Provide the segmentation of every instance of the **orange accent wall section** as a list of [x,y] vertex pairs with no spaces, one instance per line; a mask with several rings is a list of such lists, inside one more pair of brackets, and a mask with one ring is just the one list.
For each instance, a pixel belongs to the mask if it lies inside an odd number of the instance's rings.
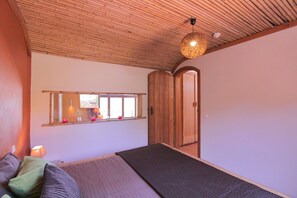
[[22,29],[7,1],[5,0],[0,1],[0,158],[6,153],[11,151],[11,146],[16,145],[16,151],[15,153],[19,158],[29,154],[30,148],[30,93],[31,57],[28,55],[24,35]]

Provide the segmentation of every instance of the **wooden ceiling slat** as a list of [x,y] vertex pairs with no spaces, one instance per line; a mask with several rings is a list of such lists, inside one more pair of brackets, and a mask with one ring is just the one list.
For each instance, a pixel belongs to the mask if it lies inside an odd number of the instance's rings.
[[[235,28],[236,32],[237,32],[241,34],[241,37],[243,37],[250,34],[251,29],[247,26],[244,24],[242,19],[238,18],[234,12],[230,12],[230,10],[224,3],[223,5],[221,1],[210,1],[213,3],[207,2],[213,7],[212,9],[216,11],[217,14],[218,12],[217,18],[223,18],[227,19],[230,23],[229,29],[231,27],[233,31]],[[214,6],[217,8],[219,9],[215,9]],[[220,14],[221,12],[222,14]],[[221,15],[223,14],[223,16]]]
[[[60,43],[65,41],[65,39],[64,38],[58,39],[57,40],[56,36],[52,37],[48,36],[45,38],[41,38],[47,40],[53,40],[51,41]],[[166,53],[163,51],[161,51],[156,48],[153,46],[149,46],[142,51],[147,52],[151,51],[149,50],[155,50],[153,51],[163,54],[161,53]],[[84,42],[84,39],[78,38],[75,39],[78,40],[74,43],[86,44],[91,45],[94,47],[96,47],[96,43],[90,42],[88,43]],[[110,44],[105,42],[98,46],[97,45],[98,50],[102,50],[101,48],[105,49],[104,48],[109,46]],[[135,49],[135,51],[140,51],[136,49],[139,47],[138,46],[136,44]],[[71,40],[70,38],[70,42],[65,42],[64,46],[71,42]],[[30,32],[30,34],[32,37],[35,35]],[[169,55],[172,57],[174,57],[174,55]],[[66,40],[68,40],[67,38]],[[114,44],[113,46],[115,46]],[[131,49],[133,49],[132,47]],[[37,35],[38,37],[38,34]]]
[[[129,65],[138,67],[170,70],[183,57],[180,52],[179,47],[182,38],[192,30],[188,20],[190,16],[196,17],[198,22],[194,30],[204,34],[208,41],[208,49],[217,49],[246,37],[272,28],[297,19],[296,2],[292,0],[214,0],[205,1],[201,0],[148,0],[144,1],[132,0],[111,1],[107,0],[8,0],[14,1],[21,15],[28,34],[30,45],[32,51],[88,60],[117,64]],[[221,32],[222,36],[216,39],[211,35],[215,32]]]
[[[229,32],[231,35],[235,35],[236,38],[245,36],[245,33],[242,32],[246,29],[245,28],[241,23],[239,23],[237,18],[232,16],[229,16],[228,11],[227,13],[225,9],[215,9],[214,5],[211,5],[212,3],[208,1],[199,1],[197,4],[201,4],[206,10],[207,8],[207,13],[205,10],[204,12],[208,21],[215,21],[218,25],[214,24],[217,26],[220,25],[224,27],[228,33]],[[191,7],[195,7],[196,4],[194,4],[195,5],[190,5]],[[237,25],[241,26],[238,29]],[[221,16],[223,15],[224,17]]]
[[66,21],[66,23],[67,23],[67,22]]
[[258,6],[253,1],[249,0],[244,0],[243,4],[247,5],[257,17],[257,19],[262,21],[271,28],[275,26],[275,23],[273,23],[272,19]]
[[253,11],[249,4],[246,4],[242,1],[235,1],[235,4],[242,8],[241,11],[241,13],[247,13],[247,19],[251,21],[252,21],[257,24],[257,28],[258,27],[260,31],[263,31],[263,28],[266,29],[270,28],[271,26],[268,22],[268,24],[263,21],[262,19],[263,18],[259,16],[257,12],[256,13],[254,12]]
[[[44,41],[42,42],[46,42],[48,45],[52,46],[56,46],[54,45],[59,44],[59,42],[57,42],[50,40],[49,41],[45,38],[46,39],[42,38],[40,39]],[[115,49],[111,50],[110,48],[109,53],[117,53],[117,50]],[[72,46],[63,45],[64,48],[71,47],[71,48],[74,46],[70,45]],[[92,45],[89,46],[92,47]],[[95,51],[93,50],[92,50],[90,51]],[[138,56],[139,57],[141,58],[142,57]],[[86,49],[88,49],[87,47]]]
[[[212,40],[211,42],[216,42],[214,43],[220,44],[228,42],[228,41],[232,35],[232,33],[228,33],[225,29],[216,29],[216,31],[221,31],[224,36],[225,37],[218,40],[213,40],[213,39],[211,36],[214,31],[211,31],[213,29],[214,29],[219,26],[219,23],[215,24],[210,22],[208,19],[209,18],[207,14],[207,16],[202,15],[200,10],[197,12],[201,15],[198,17],[197,18],[197,24],[195,29],[198,29],[198,33],[199,32],[204,33],[207,37],[208,40]],[[183,19],[188,19],[191,15],[192,11],[190,10],[186,10],[181,8],[183,7],[177,3],[179,3],[179,1],[175,1],[173,5],[170,7],[172,7],[172,11],[169,12],[176,13],[177,13],[181,15],[185,15]],[[163,7],[168,7],[168,3],[170,4],[171,2],[164,2],[162,3],[161,1],[157,2]],[[191,30],[191,28],[188,22],[187,24],[183,25],[187,28],[189,34]],[[185,34],[186,33],[182,34],[185,35]],[[180,21],[180,16],[179,19]],[[206,31],[209,30],[210,30],[210,31]]]
[[[294,11],[291,6],[288,2],[287,0],[281,0],[282,4],[283,4],[282,8],[287,14],[290,18],[291,20],[289,21],[293,21],[297,19],[297,18],[294,13]],[[277,4],[277,1],[276,2]]]
[[[220,8],[221,9],[225,11],[225,15],[228,16],[232,17],[233,21],[234,24],[238,25],[237,29],[242,32],[244,32],[244,34],[245,36],[250,34],[251,30],[253,32],[257,30],[253,29],[255,28],[250,26],[246,22],[244,18],[244,17],[238,15],[238,14],[235,7],[230,3],[232,1],[215,1],[216,3]],[[242,31],[245,30],[247,31]],[[222,17],[224,17],[223,15]]]
[[[283,20],[283,22],[288,22],[292,20],[289,17],[283,10],[280,6],[280,5],[278,5],[277,1],[280,3],[282,2],[280,0],[275,1],[274,0],[270,1],[272,0],[267,0],[266,4],[270,7],[270,9],[274,11],[277,16]],[[284,7],[284,5],[281,5],[282,6]]]
[[290,21],[293,21],[297,19],[297,4],[291,4],[289,3],[293,1],[291,0],[281,0],[282,6],[281,6],[283,10],[285,10],[286,13],[290,16],[292,20]]
[[238,12],[238,8],[232,4],[232,1],[218,1],[219,4],[221,4],[221,6],[227,9],[230,14],[235,15],[233,16],[241,20],[240,24],[241,23],[244,27],[246,27],[249,33],[246,34],[249,35],[254,33],[259,32],[259,31],[255,25],[254,27],[254,22],[251,20],[246,20],[245,15],[240,14],[240,12]]
[[295,0],[287,0],[287,3],[290,5],[291,9],[295,12],[293,12],[296,17],[297,17],[297,3],[295,2],[293,1]]
[[[183,19],[189,18],[189,16],[194,15],[190,13],[194,13],[197,12],[199,13],[199,17],[197,17],[197,20],[198,28],[200,31],[206,29],[212,29],[219,31],[228,38],[231,34],[231,37],[234,33],[235,32],[231,32],[232,27],[226,28],[226,24],[224,24],[225,22],[215,18],[216,17],[210,19],[211,15],[205,12],[205,10],[192,4],[189,3],[192,3],[187,1],[185,2],[175,1],[173,6],[175,10],[176,10],[183,9],[185,18]],[[170,2],[166,2],[165,0],[166,4],[162,4],[163,7],[170,5]],[[188,8],[187,10],[184,9],[183,8],[183,6],[185,3]],[[207,35],[211,34],[215,31],[209,31]],[[220,27],[221,25],[221,29],[217,28],[217,29],[214,28],[216,27]],[[175,4],[180,3],[181,5],[177,5]],[[204,32],[202,31],[202,33],[206,33]]]
[[[85,36],[89,35],[90,33],[89,31],[87,35],[86,33]],[[130,42],[136,41],[134,40],[130,40]],[[41,26],[42,26],[42,24],[38,24]],[[165,43],[163,43],[167,45],[169,44]],[[74,32],[70,31],[73,33],[76,33]],[[101,32],[103,34],[105,32]],[[70,30],[70,29],[71,28],[67,29]],[[99,33],[100,33],[100,32],[96,32]],[[161,43],[163,42],[158,42]],[[113,33],[115,33],[114,31]],[[82,25],[82,27],[83,27],[83,26]],[[80,33],[80,32],[79,31],[79,33]],[[99,34],[98,33],[98,35],[99,35]]]
[[265,17],[258,13],[258,10],[256,11],[253,4],[246,3],[243,1],[238,1],[237,3],[241,5],[245,11],[243,11],[249,13],[249,18],[256,22],[261,27],[261,31],[263,31],[263,29],[268,29],[272,27],[273,27],[270,23],[265,20]]
[[[61,22],[63,25],[64,23],[67,28],[67,24],[71,26],[69,28],[73,27],[73,26],[77,25],[79,26],[78,28],[82,27],[82,25],[80,25],[84,22],[73,22],[72,24],[72,21],[68,21],[66,16],[63,20],[63,18],[59,16],[59,18],[58,23],[61,19]],[[91,27],[90,23],[91,25],[92,24],[92,28],[93,27],[96,27],[96,24],[94,24],[93,25],[91,21],[89,24],[90,25],[83,27],[86,28]],[[124,26],[122,24],[121,27],[119,23],[119,26],[112,27],[114,28],[112,29],[118,28],[116,27],[120,28]],[[142,35],[146,32],[142,31],[139,35]],[[118,29],[120,30],[118,31],[123,31],[123,29]],[[102,24],[105,25],[106,28],[107,24],[106,24]],[[125,29],[124,29],[125,31],[129,31]],[[96,31],[96,29],[93,30]],[[166,36],[168,35],[163,35]],[[178,37],[181,38],[183,37]]]
[[[250,27],[254,27],[255,28],[251,28],[256,32],[260,32],[259,31],[263,30],[263,26],[258,24],[259,21],[257,20],[251,20],[249,19],[254,17],[250,15],[248,10],[244,9],[246,8],[242,6],[236,1],[228,1],[229,6],[234,10],[234,14],[240,18],[244,21],[244,23],[248,24]],[[246,13],[246,15],[242,15],[241,13]]]
[[281,18],[272,10],[271,9],[267,4],[266,1],[259,0],[255,0],[254,2],[261,7],[262,11],[264,11],[272,20],[272,22],[273,20],[275,24],[278,25],[282,24],[283,22],[282,18]]

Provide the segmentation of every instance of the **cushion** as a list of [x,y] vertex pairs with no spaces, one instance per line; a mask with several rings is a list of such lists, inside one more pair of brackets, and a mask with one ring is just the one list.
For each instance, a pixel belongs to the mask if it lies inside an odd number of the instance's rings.
[[58,167],[53,165],[47,164],[44,171],[44,181],[43,186],[42,193],[40,198],[50,198],[54,197],[67,198],[80,198],[81,194],[78,186],[75,180],[63,170],[62,169]]
[[17,196],[22,197],[39,197],[42,189],[43,177],[44,168],[47,162],[44,160],[40,158],[25,156],[24,160],[22,164],[19,172],[17,176],[18,177],[12,178],[9,182],[9,186],[13,193],[14,192]]
[[20,165],[21,164],[19,159],[15,156],[12,154],[10,153],[6,155],[0,160],[0,197],[4,195],[5,194],[7,194],[11,195],[11,192],[9,191],[8,184],[9,180],[17,175]]
[[21,164],[19,159],[15,156],[13,154],[9,153],[1,159],[0,164],[0,183],[5,185],[5,184],[7,185],[10,179],[16,176],[18,172],[20,165]]
[[13,193],[6,187],[4,187],[1,183],[0,185],[0,198],[7,197],[7,196],[12,197],[14,197]]
[[5,195],[1,196],[1,198],[13,198],[9,195],[7,194],[3,194]]

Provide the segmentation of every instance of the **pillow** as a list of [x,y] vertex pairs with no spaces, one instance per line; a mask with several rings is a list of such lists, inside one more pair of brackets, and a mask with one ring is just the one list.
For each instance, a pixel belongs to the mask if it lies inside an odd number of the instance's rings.
[[17,157],[10,153],[9,153],[2,158],[0,162],[0,184],[7,185],[10,179],[16,176],[18,172],[20,165],[20,161]]
[[11,192],[5,187],[1,184],[0,185],[0,198],[9,197],[14,197],[13,193]]
[[13,198],[9,195],[7,194],[3,194],[5,195],[1,196],[1,198]]
[[17,196],[22,197],[39,197],[42,189],[43,175],[45,164],[48,163],[44,160],[40,158],[25,156],[24,160],[21,166],[19,173],[18,173],[17,177],[11,179],[8,184],[10,188]]
[[17,175],[20,165],[21,164],[19,159],[15,156],[12,154],[10,153],[6,155],[0,160],[0,197],[4,195],[4,194],[8,194],[11,195],[11,193],[9,191],[8,184],[9,180]]
[[40,198],[50,198],[54,197],[73,198],[80,198],[81,196],[79,188],[77,184],[74,179],[63,170],[62,169],[58,167],[53,165],[47,164],[44,171],[44,181],[42,191]]

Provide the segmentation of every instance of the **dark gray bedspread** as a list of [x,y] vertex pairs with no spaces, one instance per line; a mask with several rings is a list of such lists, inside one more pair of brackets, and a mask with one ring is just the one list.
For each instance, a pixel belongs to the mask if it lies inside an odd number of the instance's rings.
[[214,198],[274,198],[278,196],[257,186],[230,175],[204,163],[187,156],[161,144],[157,144],[116,153],[119,155],[154,189],[163,197],[174,198],[180,198],[184,197],[189,198],[193,197]]

